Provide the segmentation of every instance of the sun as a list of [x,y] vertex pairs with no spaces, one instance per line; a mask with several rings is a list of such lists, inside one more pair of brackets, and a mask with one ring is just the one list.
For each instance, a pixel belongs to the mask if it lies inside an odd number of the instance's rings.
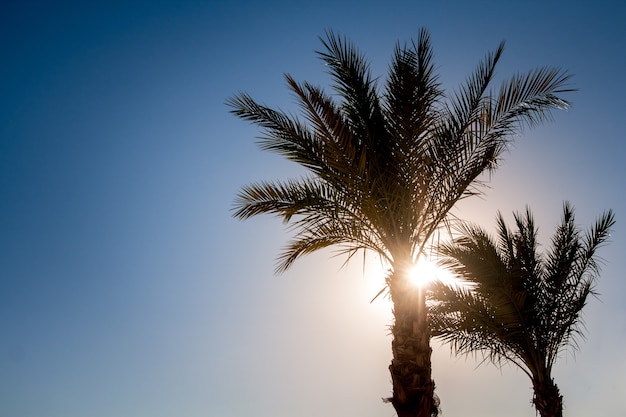
[[[452,272],[437,264],[437,260],[429,257],[422,256],[415,266],[410,270],[409,277],[409,282],[416,288],[423,289],[431,283],[435,281],[439,281],[454,288],[460,288],[466,286],[465,282],[460,279]],[[378,299],[380,295],[385,294],[385,289],[388,284],[386,280],[393,271],[390,268],[389,264],[379,258],[376,262],[372,261],[369,265],[375,273],[370,275],[374,277],[370,282],[371,287],[368,289],[375,295],[372,300]],[[384,296],[380,298],[386,299]]]
[[440,281],[447,284],[454,284],[457,280],[451,272],[437,265],[435,261],[430,260],[426,258],[420,258],[416,265],[412,268],[409,274],[409,278],[412,283],[418,287],[422,288],[435,281]]

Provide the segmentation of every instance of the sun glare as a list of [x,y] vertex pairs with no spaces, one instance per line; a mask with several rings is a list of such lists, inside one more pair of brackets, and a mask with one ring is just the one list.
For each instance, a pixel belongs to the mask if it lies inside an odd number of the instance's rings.
[[[461,280],[456,277],[453,273],[446,269],[437,265],[437,261],[422,257],[413,268],[410,272],[409,277],[410,282],[417,288],[421,289],[427,286],[430,282],[438,281],[442,282],[453,287],[464,287],[466,284]],[[369,291],[377,296],[373,298],[376,299],[384,292],[386,284],[385,279],[390,272],[388,265],[385,265],[382,261],[378,260],[380,262],[372,262],[372,269],[376,272],[370,276],[376,277],[371,280],[371,287]]]
[[409,278],[412,283],[421,288],[434,281],[440,281],[447,284],[455,284],[457,280],[452,273],[443,268],[439,267],[435,262],[425,258],[421,258],[410,272]]

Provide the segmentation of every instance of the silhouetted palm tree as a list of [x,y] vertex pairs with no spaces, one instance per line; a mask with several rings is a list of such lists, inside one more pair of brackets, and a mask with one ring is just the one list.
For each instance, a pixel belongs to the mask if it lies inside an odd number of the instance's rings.
[[533,404],[542,417],[561,417],[563,405],[561,394],[551,375],[552,368],[559,353],[567,347],[577,345],[577,338],[581,333],[581,312],[593,290],[599,271],[596,250],[609,239],[609,229],[615,224],[613,211],[605,212],[584,236],[574,223],[574,211],[567,202],[564,206],[562,222],[552,239],[552,246],[543,254],[538,253],[537,230],[529,210],[523,215],[515,214],[516,231],[510,230],[499,213],[497,221],[497,236],[494,240],[480,227],[467,225],[462,228],[462,234],[451,243],[441,245],[439,251],[444,256],[442,263],[469,283],[469,287],[455,288],[439,283],[433,291],[433,298],[439,301],[431,309],[433,334],[450,343],[457,353],[466,354],[481,350],[496,366],[511,361],[531,378],[534,391]]
[[481,183],[476,178],[485,171],[494,169],[513,134],[519,133],[522,123],[532,124],[544,121],[552,108],[566,108],[568,103],[557,95],[568,90],[565,85],[570,76],[559,70],[544,68],[513,77],[494,94],[488,91],[503,45],[487,56],[457,93],[446,99],[434,70],[429,34],[422,29],[416,42],[395,48],[384,89],[380,92],[365,57],[346,39],[329,32],[322,42],[325,50],[318,53],[333,79],[336,96],[330,96],[322,89],[305,82],[300,84],[287,74],[286,79],[301,108],[301,118],[259,104],[244,92],[227,101],[233,113],[261,127],[265,134],[258,140],[262,149],[280,154],[306,168],[310,174],[298,179],[256,183],[243,187],[235,203],[234,216],[243,219],[263,213],[277,214],[297,233],[279,258],[278,272],[284,271],[300,256],[336,244],[348,258],[361,250],[374,251],[391,266],[386,280],[394,315],[391,372],[393,387],[392,403],[400,417],[437,415],[431,371],[430,336],[423,294],[408,283],[408,272],[418,259],[429,239],[447,217],[450,210],[459,199],[477,193]]

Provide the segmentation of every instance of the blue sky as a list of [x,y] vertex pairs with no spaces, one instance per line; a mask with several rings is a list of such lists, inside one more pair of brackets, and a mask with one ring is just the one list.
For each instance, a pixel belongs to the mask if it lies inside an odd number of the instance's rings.
[[[318,37],[330,28],[351,38],[369,57],[375,74],[384,76],[395,41],[409,41],[423,25],[431,31],[437,64],[446,88],[452,92],[483,56],[504,39],[507,43],[498,74],[504,77],[547,64],[569,70],[579,91],[570,95],[572,109],[556,114],[553,122],[518,137],[483,198],[465,202],[456,213],[491,228],[497,210],[507,214],[531,205],[540,226],[540,240],[547,245],[565,199],[575,206],[579,223],[587,228],[604,209],[613,208],[618,216],[611,243],[600,252],[605,261],[598,287],[600,299],[591,300],[586,312],[587,337],[576,354],[563,354],[555,371],[569,417],[626,415],[626,306],[625,262],[624,129],[626,10],[620,1],[570,2],[354,1],[251,2],[239,1],[2,2],[0,15],[0,417],[43,417],[296,416],[393,415],[391,406],[380,402],[391,390],[387,368],[390,359],[389,304],[369,301],[380,289],[381,277],[373,258],[344,267],[330,252],[311,255],[280,276],[273,276],[274,259],[290,236],[280,221],[268,217],[239,222],[229,217],[232,200],[241,185],[260,179],[277,179],[298,175],[298,168],[255,148],[256,129],[230,115],[224,101],[241,90],[272,106],[296,110],[284,84],[283,73],[321,85],[329,81],[314,51],[321,48]],[[434,342],[433,371],[445,416],[530,416],[532,392],[527,376],[512,368],[478,367],[475,358],[458,359]]]

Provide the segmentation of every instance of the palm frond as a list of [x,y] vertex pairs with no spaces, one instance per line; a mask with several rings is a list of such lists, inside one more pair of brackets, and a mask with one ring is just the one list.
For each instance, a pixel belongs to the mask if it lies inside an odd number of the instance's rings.
[[336,202],[328,197],[335,192],[320,181],[310,178],[303,178],[299,180],[291,180],[284,182],[262,182],[244,186],[234,202],[233,209],[233,215],[238,218],[245,219],[261,214],[275,214],[283,217],[285,222],[289,222],[294,215],[306,215],[310,213],[333,211]]
[[307,83],[299,84],[291,76],[287,75],[287,82],[292,91],[296,94],[303,111],[313,130],[312,140],[319,146],[319,153],[323,162],[317,174],[324,177],[332,175],[342,178],[361,175],[364,170],[364,159],[362,153],[362,148],[359,144],[357,139],[350,129],[350,125],[339,108],[334,103],[322,90]]
[[575,90],[567,85],[572,76],[560,69],[544,67],[527,73],[514,75],[509,81],[503,82],[498,95],[493,104],[493,114],[491,118],[492,122],[489,134],[502,136],[518,132],[521,124],[525,123],[532,126],[550,119],[550,109],[567,109],[570,103],[557,95]]
[[308,130],[306,126],[297,120],[290,117],[284,113],[259,104],[252,99],[248,94],[243,93],[228,100],[227,104],[232,108],[232,113],[259,126],[266,134],[259,137],[257,142],[262,150],[273,152],[283,156],[315,172],[320,172],[323,165],[323,156],[313,134]]
[[351,122],[356,135],[363,141],[372,144],[377,140],[383,140],[377,136],[379,132],[384,130],[384,121],[375,82],[370,73],[369,64],[364,55],[349,41],[344,37],[337,35],[332,31],[327,31],[326,38],[321,38],[322,43],[326,50],[317,52],[319,57],[326,63],[335,82],[334,89],[343,99],[343,111]]
[[[504,50],[504,42],[502,42],[494,52],[487,54],[484,60],[480,62],[474,72],[466,81],[463,87],[457,91],[447,108],[448,116],[446,129],[453,133],[451,137],[458,138],[463,138],[466,131],[474,124],[479,122],[484,116],[483,112],[485,99],[484,95],[494,76],[497,63],[501,57]],[[451,143],[450,145],[458,145]]]
[[368,250],[378,254],[384,258],[388,257],[386,249],[381,243],[376,234],[368,226],[361,223],[360,219],[330,215],[323,215],[319,214],[315,216],[306,216],[297,221],[292,227],[298,232],[284,249],[278,260],[276,272],[283,273],[301,256],[332,246],[339,246],[337,255],[346,255],[350,257],[360,250]]
[[399,146],[399,151],[410,157],[417,150],[421,156],[423,144],[422,140],[427,131],[431,129],[437,116],[437,110],[435,106],[441,98],[443,93],[434,70],[432,46],[428,32],[422,29],[419,34],[417,44],[413,43],[409,46],[396,45],[389,73],[385,96],[385,108],[391,131]]

